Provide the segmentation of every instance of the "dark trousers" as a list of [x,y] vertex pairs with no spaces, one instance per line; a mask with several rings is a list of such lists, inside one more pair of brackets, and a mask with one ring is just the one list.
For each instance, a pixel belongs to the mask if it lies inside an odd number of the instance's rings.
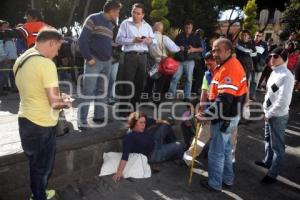
[[134,106],[132,107],[136,108],[136,103],[140,103],[141,94],[143,91],[146,80],[147,54],[125,53],[124,59],[124,63],[119,66],[117,77],[117,81],[128,81],[134,84],[134,88],[127,84],[118,84],[116,88],[116,93],[117,91],[118,96],[128,96],[133,93],[133,97],[130,99],[120,99],[120,102],[129,102]]
[[200,59],[202,60],[196,60],[195,63],[195,67],[193,73],[193,80],[192,89],[192,93],[195,93],[199,95],[202,92],[200,92],[202,84],[203,79],[206,69],[204,61],[204,59]]
[[190,127],[186,126],[185,122],[182,122],[181,124],[181,128],[184,138],[185,144],[185,148],[188,149],[189,149],[190,146],[192,142],[193,137],[194,139],[195,134],[193,130],[193,128],[191,125]]
[[167,124],[161,123],[162,124],[158,124],[153,130],[150,128],[148,129],[151,134],[153,134],[154,137],[156,141],[160,144],[167,144],[171,143],[176,142],[177,139],[173,130],[171,126]]
[[273,70],[269,67],[265,67],[263,71],[260,79],[258,84],[258,88],[260,88],[262,83],[264,80],[265,78],[267,83],[268,79],[269,78],[272,71]]
[[25,118],[19,118],[19,130],[21,141],[22,147],[26,156],[27,156],[29,160],[31,189],[33,196],[33,200],[47,200],[45,192],[47,187],[48,178],[53,166],[55,155],[55,148],[56,144],[55,135],[55,127],[44,127],[37,125]]
[[[154,97],[153,98],[152,98],[153,102],[161,102],[164,100],[164,96],[166,92],[167,92],[169,88],[170,82],[172,76],[168,76],[162,75],[157,79],[153,79],[149,76],[147,74],[147,82],[145,87],[144,92],[147,93],[149,98]],[[153,95],[153,91],[156,95],[154,96]],[[159,94],[160,96],[158,97],[157,95]]]
[[166,124],[160,124],[157,128],[157,129],[152,132],[155,142],[155,146],[153,151],[149,159],[149,163],[156,163],[165,161],[173,159],[182,159],[183,153],[184,152],[181,143],[177,142],[176,141],[176,137],[173,131],[171,126]]
[[5,85],[8,83],[9,73],[8,69],[10,69],[10,68],[9,64],[7,64],[4,62],[0,62],[0,69],[4,71],[0,71],[0,91],[2,91]]

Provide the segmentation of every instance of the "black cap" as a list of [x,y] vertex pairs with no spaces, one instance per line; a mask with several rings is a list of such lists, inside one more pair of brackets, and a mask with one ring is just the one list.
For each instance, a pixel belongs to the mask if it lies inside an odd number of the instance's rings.
[[272,54],[276,54],[280,56],[281,56],[285,63],[285,61],[286,61],[288,57],[288,53],[285,49],[281,47],[278,47],[274,49],[271,53]]
[[214,58],[213,57],[212,53],[210,52],[212,51],[209,51],[205,54],[204,59],[206,60]]

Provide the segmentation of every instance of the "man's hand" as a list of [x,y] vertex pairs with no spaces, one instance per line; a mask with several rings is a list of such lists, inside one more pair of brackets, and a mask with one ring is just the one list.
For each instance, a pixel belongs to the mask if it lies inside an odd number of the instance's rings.
[[142,43],[144,40],[140,37],[136,37],[133,39],[133,43]]
[[152,38],[148,37],[147,37],[143,39],[143,42],[148,45],[152,44],[153,40],[152,42]]
[[195,52],[195,48],[190,45],[188,50],[188,54],[193,53]]
[[93,58],[87,62],[90,66],[94,66],[96,63],[96,62],[95,58]]
[[68,105],[67,109],[68,108],[72,107],[72,103],[74,100],[75,99],[71,98],[71,96],[67,94],[63,93],[62,92],[61,96],[63,100],[63,102],[67,103],[67,107]]
[[123,176],[122,172],[117,171],[117,172],[112,178],[115,183],[119,182]]
[[209,120],[205,117],[205,113],[201,111],[199,111],[195,116],[197,120],[201,122]]

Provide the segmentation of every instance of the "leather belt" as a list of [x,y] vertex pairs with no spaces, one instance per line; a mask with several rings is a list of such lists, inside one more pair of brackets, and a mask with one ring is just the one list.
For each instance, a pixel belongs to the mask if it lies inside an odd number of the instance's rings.
[[125,54],[132,54],[139,55],[143,55],[149,53],[146,51],[141,52],[133,51],[128,51],[130,52],[125,52]]

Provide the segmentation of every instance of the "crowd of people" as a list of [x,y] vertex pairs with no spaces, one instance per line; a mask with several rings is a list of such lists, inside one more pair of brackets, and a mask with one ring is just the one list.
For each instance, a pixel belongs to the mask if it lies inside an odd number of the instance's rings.
[[[19,119],[19,129],[23,150],[29,160],[32,197],[35,200],[44,200],[54,195],[54,191],[46,191],[47,181],[52,168],[55,155],[55,129],[61,109],[71,107],[71,99],[69,95],[60,93],[58,81],[71,79],[75,83],[79,74],[83,73],[81,93],[78,97],[78,128],[83,131],[89,129],[88,116],[90,102],[94,101],[93,122],[102,124],[106,119],[103,104],[117,104],[120,117],[128,117],[128,130],[123,139],[123,154],[117,171],[113,178],[114,182],[120,181],[130,153],[140,153],[146,155],[150,164],[175,159],[183,159],[189,166],[193,156],[198,155],[206,148],[208,159],[208,180],[200,184],[211,191],[221,191],[223,186],[232,186],[234,182],[234,173],[232,165],[235,161],[235,155],[237,140],[237,127],[241,118],[241,110],[248,108],[251,101],[257,101],[257,91],[266,90],[264,103],[266,155],[264,159],[254,162],[258,165],[269,169],[267,175],[260,181],[265,184],[275,183],[283,163],[284,151],[284,131],[287,126],[289,107],[294,89],[300,91],[300,72],[299,47],[296,41],[296,34],[292,33],[287,41],[282,45],[275,45],[271,37],[267,42],[263,41],[263,31],[257,31],[253,36],[249,30],[242,30],[238,41],[235,45],[227,38],[217,35],[210,36],[209,41],[204,39],[204,32],[200,29],[194,31],[193,21],[187,20],[183,25],[183,31],[177,35],[174,41],[164,33],[164,26],[162,22],[155,22],[152,28],[145,20],[145,6],[136,2],[132,7],[131,16],[118,25],[117,23],[122,4],[117,0],[107,0],[102,12],[91,14],[85,21],[77,42],[68,34],[63,37],[59,31],[43,22],[39,13],[33,9],[26,12],[26,22],[11,29],[6,21],[0,20],[0,95],[6,95],[4,89],[8,86],[18,91],[20,96]],[[169,123],[162,120],[154,120],[138,110],[138,105],[143,101],[158,103],[174,99],[191,103],[183,114],[184,119],[181,125],[185,143],[178,142]],[[171,52],[177,64],[177,70],[172,74],[159,73],[160,64]],[[84,60],[82,71],[78,73],[68,67],[75,65],[78,51]],[[179,83],[184,83],[183,99],[178,98],[177,91]],[[151,131],[148,127],[155,124],[159,127]],[[159,94],[159,98],[155,100],[155,94]]]

